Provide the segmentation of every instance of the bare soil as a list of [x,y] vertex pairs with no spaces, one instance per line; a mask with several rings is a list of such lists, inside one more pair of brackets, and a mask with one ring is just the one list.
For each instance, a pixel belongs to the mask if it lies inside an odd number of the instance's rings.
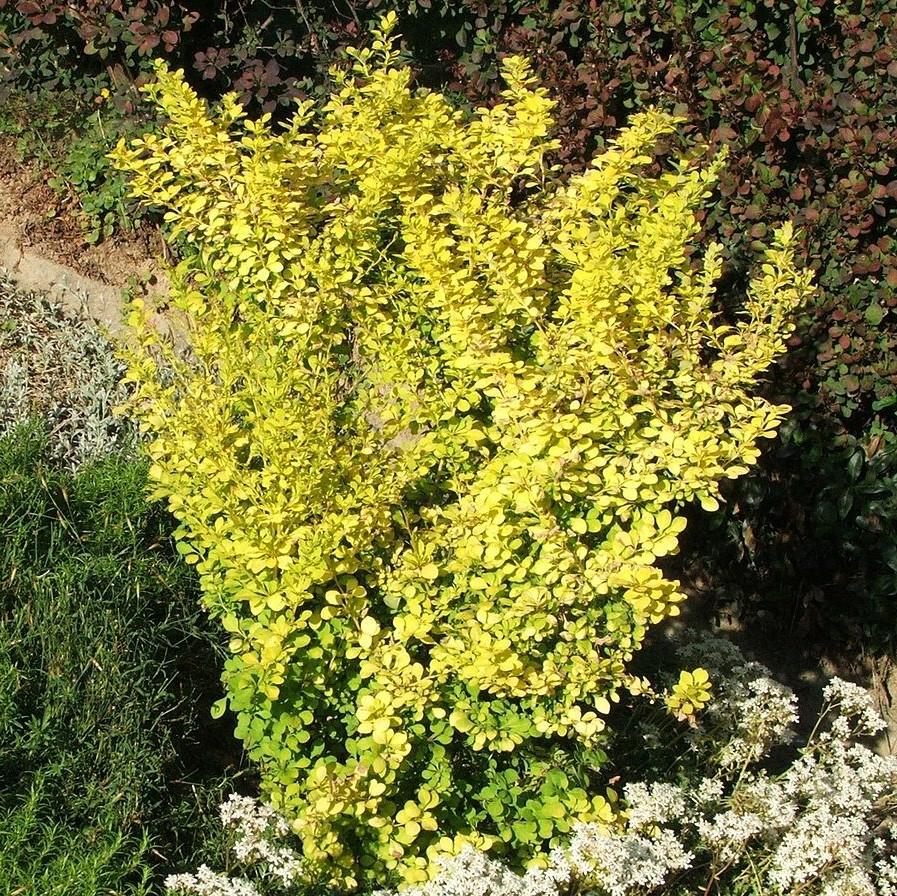
[[134,277],[162,277],[162,266],[159,261],[165,254],[164,244],[157,230],[148,226],[139,227],[134,233],[120,234],[99,244],[91,245],[85,240],[85,229],[74,200],[60,195],[48,185],[49,173],[33,163],[19,161],[13,143],[0,140],[0,223],[17,232],[23,248],[50,261],[70,268],[81,276],[105,285],[126,288]]
[[114,337],[122,332],[125,289],[132,296],[149,297],[161,309],[156,321],[161,332],[173,335],[176,341],[183,342],[184,325],[164,306],[169,285],[165,272],[169,252],[158,229],[144,223],[131,233],[120,233],[98,244],[89,244],[85,235],[87,231],[74,198],[60,195],[47,183],[52,174],[37,164],[20,161],[12,141],[0,139],[0,264],[15,285],[23,290],[46,294],[71,312],[82,314],[98,323]]

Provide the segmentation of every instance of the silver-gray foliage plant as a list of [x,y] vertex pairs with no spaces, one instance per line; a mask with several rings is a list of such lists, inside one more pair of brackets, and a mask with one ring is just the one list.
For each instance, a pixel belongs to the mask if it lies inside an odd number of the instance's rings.
[[136,443],[136,431],[131,423],[113,414],[113,408],[125,399],[128,390],[122,382],[124,366],[115,356],[112,344],[93,321],[68,311],[48,297],[17,288],[5,272],[0,271],[0,436],[6,435],[26,420],[40,420],[47,429],[49,458],[66,468],[75,469],[110,452],[131,449]]

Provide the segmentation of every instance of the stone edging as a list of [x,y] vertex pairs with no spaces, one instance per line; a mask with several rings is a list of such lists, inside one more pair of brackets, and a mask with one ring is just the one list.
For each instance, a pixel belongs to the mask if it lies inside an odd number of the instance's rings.
[[70,312],[87,315],[114,336],[123,331],[123,304],[122,289],[105,284],[80,274],[71,268],[48,259],[22,245],[20,236],[15,229],[6,225],[0,225],[0,266],[7,271],[13,283],[24,290],[46,294]]
[[[66,312],[91,320],[112,338],[124,336],[126,329],[124,317],[125,287],[106,284],[79,273],[71,267],[51,260],[23,245],[20,233],[8,225],[0,224],[0,269],[4,270],[12,283],[23,291],[43,294],[59,304]],[[155,313],[151,318],[157,330],[180,350],[185,349],[189,342],[187,321],[177,312],[169,309]],[[147,291],[151,298],[165,298],[167,286],[158,284]]]

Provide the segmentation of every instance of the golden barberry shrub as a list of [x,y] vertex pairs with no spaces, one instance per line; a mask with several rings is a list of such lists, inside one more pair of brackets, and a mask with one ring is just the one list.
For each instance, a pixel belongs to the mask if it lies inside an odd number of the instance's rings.
[[158,339],[141,304],[131,309],[135,340],[128,353],[134,412],[148,436],[152,480],[178,519],[181,550],[199,568],[206,606],[231,635],[226,697],[271,802],[290,818],[309,859],[346,884],[396,873],[409,881],[424,879],[433,858],[472,843],[519,862],[560,841],[575,821],[611,819],[613,806],[593,787],[612,701],[646,686],[626,669],[649,626],[675,613],[683,595],[654,562],[676,550],[686,501],[716,508],[718,481],[745,473],[787,409],[748,394],[757,377],[784,347],[790,313],[808,295],[809,279],[793,267],[791,227],[779,229],[735,326],[719,322],[711,309],[722,260],[716,244],[694,256],[695,212],[708,197],[721,163],[679,158],[656,177],[646,173],[655,143],[678,123],[660,111],[641,112],[585,173],[558,187],[545,177],[552,104],[520,58],[506,59],[504,103],[464,118],[440,94],[411,90],[411,74],[395,57],[387,22],[321,110],[303,102],[287,127],[247,120],[233,95],[212,110],[162,64],[147,92],[168,120],[164,127],[114,151],[135,196],[160,209],[187,251],[173,278],[172,301],[190,320],[190,353],[180,357]]

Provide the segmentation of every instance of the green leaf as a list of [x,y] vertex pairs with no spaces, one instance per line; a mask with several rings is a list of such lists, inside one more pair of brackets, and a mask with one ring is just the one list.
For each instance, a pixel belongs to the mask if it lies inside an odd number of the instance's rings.
[[874,326],[878,326],[884,318],[886,311],[879,304],[873,304],[866,309],[865,316],[866,321]]
[[847,465],[848,472],[852,481],[855,482],[859,479],[865,464],[865,458],[863,452],[859,450],[853,453],[850,458]]

